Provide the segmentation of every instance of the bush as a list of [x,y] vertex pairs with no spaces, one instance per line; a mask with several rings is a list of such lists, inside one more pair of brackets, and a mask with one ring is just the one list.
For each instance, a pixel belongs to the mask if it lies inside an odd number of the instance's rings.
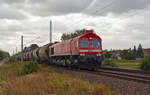
[[141,66],[140,65],[141,70],[149,70],[150,72],[150,55],[142,59]]
[[106,59],[104,60],[102,65],[105,66],[117,67],[118,66],[111,61],[111,60]]
[[16,61],[14,57],[10,57],[8,60],[8,63],[14,63]]
[[37,72],[38,68],[38,63],[36,62],[30,62],[26,64],[24,64],[22,71],[22,75],[24,75],[29,74],[33,72]]

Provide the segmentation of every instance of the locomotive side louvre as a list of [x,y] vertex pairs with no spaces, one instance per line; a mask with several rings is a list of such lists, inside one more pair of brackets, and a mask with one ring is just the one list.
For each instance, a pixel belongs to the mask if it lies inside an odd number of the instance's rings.
[[[69,66],[71,64],[71,60],[70,60],[73,55],[76,54],[77,56],[77,53],[72,53],[74,52],[71,50],[75,49],[71,46],[74,46],[74,39],[70,40],[68,40],[60,43],[56,43],[49,47],[49,52],[50,62],[48,63],[53,64],[55,64],[65,66]],[[75,51],[77,52],[77,50]]]
[[49,52],[50,62],[48,63],[53,64],[54,64],[66,66],[66,61],[69,57],[71,53],[70,52],[70,48],[71,50],[70,45],[70,41],[71,40],[67,41],[59,43],[57,43],[59,42],[55,43],[49,47]]
[[71,40],[60,43],[54,45],[52,49],[54,48],[54,56],[60,56],[71,55],[70,48],[70,41]]
[[70,46],[71,51],[71,55],[78,55],[79,51],[77,50],[79,49],[78,44],[79,43],[78,36],[77,38],[73,38],[70,44],[71,44],[71,48]]
[[74,38],[74,39],[66,41],[61,43],[57,43],[49,47],[49,56],[65,56],[78,55],[78,47],[75,47],[75,43],[78,43],[78,39],[76,38]]

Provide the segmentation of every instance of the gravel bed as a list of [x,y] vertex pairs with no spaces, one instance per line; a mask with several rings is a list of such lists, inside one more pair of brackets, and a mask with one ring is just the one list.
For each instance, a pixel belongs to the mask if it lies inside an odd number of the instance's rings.
[[100,75],[98,75],[86,72],[86,71],[83,72],[74,70],[70,70],[66,68],[58,67],[54,66],[50,66],[50,68],[56,72],[70,75],[72,77],[79,78],[83,80],[91,82],[100,83],[105,85],[114,91],[119,92],[123,95],[150,95],[150,85],[148,84],[141,83],[134,81],[130,81],[122,79],[114,78],[116,77],[111,77]]

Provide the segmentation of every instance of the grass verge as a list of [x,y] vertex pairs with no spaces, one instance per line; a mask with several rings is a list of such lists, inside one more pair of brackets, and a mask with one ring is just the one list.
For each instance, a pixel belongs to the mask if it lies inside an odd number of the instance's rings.
[[78,79],[72,78],[70,76],[63,74],[59,74],[54,72],[48,68],[44,65],[38,65],[38,71],[27,75],[22,75],[21,72],[24,65],[29,63],[23,63],[17,62],[13,64],[6,64],[1,67],[0,68],[0,95],[120,95],[111,91],[105,86],[101,84],[91,83]]

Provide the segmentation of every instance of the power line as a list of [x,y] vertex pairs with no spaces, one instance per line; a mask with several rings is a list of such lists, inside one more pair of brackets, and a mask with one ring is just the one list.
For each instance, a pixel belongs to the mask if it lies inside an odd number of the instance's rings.
[[[86,7],[81,11],[78,13],[83,13],[81,12],[87,11],[85,10],[89,8],[91,4]],[[74,23],[69,26],[72,26],[68,28],[66,32],[69,32],[71,30],[68,30],[74,26],[72,25],[76,25]],[[79,21],[76,22],[82,21],[80,20],[83,18],[80,18]],[[92,2],[98,1],[96,0]]]
[[[116,0],[115,0],[111,2],[105,6],[100,9],[95,11],[94,13],[98,13],[100,11],[103,11],[108,8],[112,5],[114,5],[112,4],[116,2]],[[102,12],[99,14],[104,13]]]
[[[112,5],[116,0],[113,1],[102,8],[98,10],[97,10],[93,13],[96,13],[100,11],[104,11],[104,10]],[[70,26],[68,30],[67,33],[69,30],[70,29],[76,26],[78,23],[76,23],[73,25],[72,23],[71,28]],[[78,22],[80,22],[80,24],[83,20],[81,17]],[[102,14],[104,12],[99,13]],[[87,9],[87,8],[86,7],[86,9]],[[81,12],[80,11],[80,13],[81,13]]]
[[[82,11],[78,12],[81,13],[90,7],[89,6],[85,7]],[[67,33],[71,27],[72,29],[73,24],[69,25],[72,26],[66,30],[68,30]],[[95,0],[95,1],[96,1],[97,0]],[[80,19],[81,19],[81,18],[80,17]]]
[[31,43],[40,38],[40,36],[30,41],[23,45],[25,45],[26,46]]

